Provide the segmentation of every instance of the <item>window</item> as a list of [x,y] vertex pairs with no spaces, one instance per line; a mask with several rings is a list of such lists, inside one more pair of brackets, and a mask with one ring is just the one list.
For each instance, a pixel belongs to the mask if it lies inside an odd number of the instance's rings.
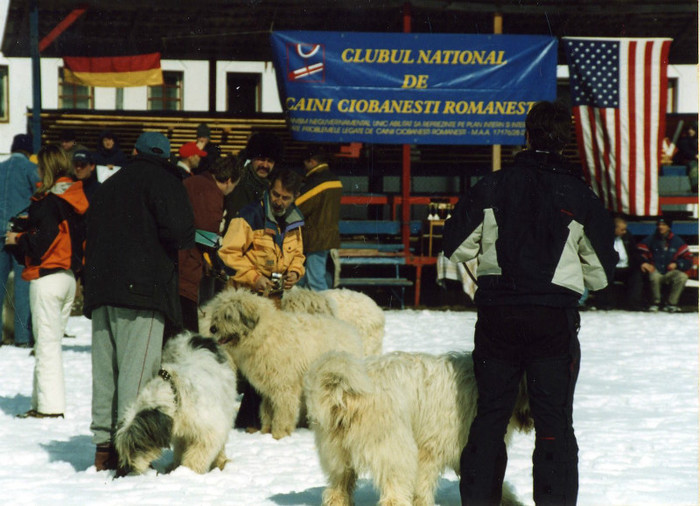
[[261,108],[261,75],[258,73],[227,73],[227,111],[237,114],[250,114],[260,112]]
[[8,73],[8,66],[0,66],[0,122],[9,122],[9,96]]
[[64,81],[64,77],[63,68],[59,68],[59,109],[92,109],[94,105],[94,88],[87,86],[68,83]]
[[678,78],[668,78],[667,104],[666,113],[673,113],[677,112]]
[[148,110],[178,111],[182,109],[182,104],[183,72],[163,71],[163,84],[159,86],[148,86]]

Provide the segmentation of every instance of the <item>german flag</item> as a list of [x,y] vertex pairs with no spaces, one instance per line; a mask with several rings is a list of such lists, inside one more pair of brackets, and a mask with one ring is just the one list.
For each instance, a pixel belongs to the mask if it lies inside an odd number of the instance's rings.
[[81,57],[64,57],[64,80],[69,83],[86,86],[103,87],[115,87],[119,88],[136,86],[157,85],[163,85],[163,78],[160,63],[160,52],[155,53],[127,56]]

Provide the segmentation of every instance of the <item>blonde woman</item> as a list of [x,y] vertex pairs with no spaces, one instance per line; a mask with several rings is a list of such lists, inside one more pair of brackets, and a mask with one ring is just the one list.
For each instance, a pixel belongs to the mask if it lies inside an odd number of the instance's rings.
[[29,207],[27,229],[23,232],[9,232],[6,237],[6,244],[15,245],[18,255],[24,258],[22,278],[30,282],[30,302],[35,343],[35,365],[31,409],[17,417],[24,418],[63,418],[65,410],[64,376],[61,352],[61,342],[71,310],[76,288],[76,278],[82,264],[83,216],[89,206],[80,181],[74,181],[70,176],[72,169],[71,162],[59,147],[50,145],[41,149],[38,154],[38,162],[40,182]]

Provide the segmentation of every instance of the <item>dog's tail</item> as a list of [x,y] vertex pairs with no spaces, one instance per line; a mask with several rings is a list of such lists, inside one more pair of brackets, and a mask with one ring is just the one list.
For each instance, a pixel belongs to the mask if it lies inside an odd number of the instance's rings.
[[534,427],[534,422],[530,407],[527,386],[527,380],[524,375],[519,386],[519,390],[514,409],[510,423],[513,428],[523,432],[530,432]]
[[167,372],[150,380],[135,402],[128,410],[115,435],[114,444],[119,456],[120,466],[127,469],[140,467],[138,460],[145,456],[158,454],[162,448],[169,447],[173,428],[173,416],[176,402],[174,388]]
[[359,407],[374,391],[374,386],[362,359],[345,352],[330,352],[323,355],[313,363],[305,376],[304,383],[304,390],[309,418],[312,424],[318,424],[326,430],[341,429],[349,425],[357,414]]

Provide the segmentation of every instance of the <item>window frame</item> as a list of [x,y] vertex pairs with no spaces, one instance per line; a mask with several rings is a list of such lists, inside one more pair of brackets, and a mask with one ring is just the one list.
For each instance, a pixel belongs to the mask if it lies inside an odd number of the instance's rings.
[[[94,109],[95,97],[94,87],[69,83],[65,82],[64,75],[64,67],[59,67],[58,94],[58,108],[63,109],[90,110]],[[86,107],[81,107],[77,106],[77,100],[87,98],[88,104]],[[87,95],[83,94],[77,93],[78,88],[83,88],[87,90]],[[66,97],[68,97],[71,107],[65,107]],[[66,89],[70,89],[70,93],[66,93]]]
[[[147,110],[152,111],[183,111],[184,83],[184,72],[180,71],[163,71],[163,84],[155,86],[148,86],[147,99]],[[167,91],[174,88],[177,92],[174,98],[168,97]],[[172,76],[176,78],[176,83],[173,85],[167,83],[167,78]],[[153,97],[153,93],[156,89],[160,90],[160,97]],[[177,108],[171,109],[166,107],[167,105],[175,102]],[[158,104],[158,108],[153,107]]]

